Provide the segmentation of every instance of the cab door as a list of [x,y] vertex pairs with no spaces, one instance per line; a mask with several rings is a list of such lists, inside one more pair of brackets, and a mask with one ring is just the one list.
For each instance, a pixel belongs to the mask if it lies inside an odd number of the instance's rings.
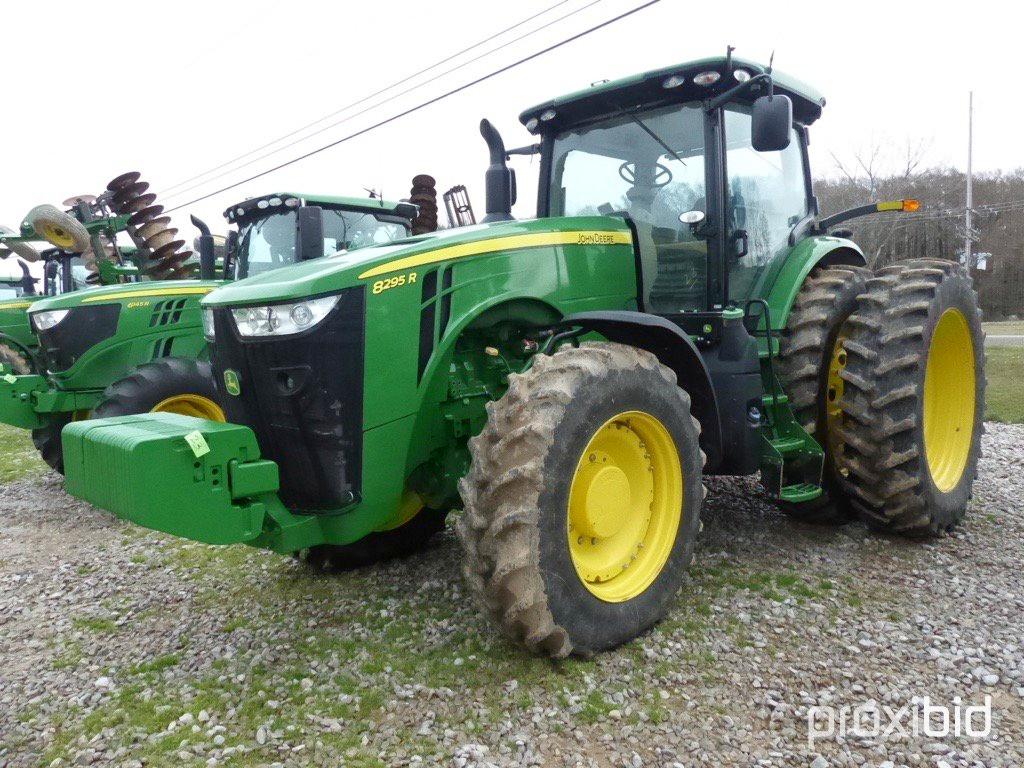
[[724,110],[725,165],[726,179],[724,212],[725,224],[725,245],[724,250],[727,297],[741,307],[750,299],[761,296],[766,278],[791,249],[791,234],[799,229],[812,213],[809,177],[803,133],[794,127],[788,148],[780,151],[758,152],[751,146],[751,118],[749,109],[740,105],[731,105]]

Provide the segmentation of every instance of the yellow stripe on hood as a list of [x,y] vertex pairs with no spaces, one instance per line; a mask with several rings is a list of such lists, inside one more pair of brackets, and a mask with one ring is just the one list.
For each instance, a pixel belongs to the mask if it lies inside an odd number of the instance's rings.
[[560,245],[632,245],[631,233],[618,231],[587,230],[582,231],[540,232],[505,236],[449,246],[402,258],[373,267],[359,275],[359,279],[371,278],[397,271],[410,269],[440,262],[501,251]]
[[106,294],[98,296],[92,296],[82,299],[83,303],[120,300],[141,297],[168,296],[193,295],[204,295],[214,290],[213,286],[196,286],[192,287],[150,289]]

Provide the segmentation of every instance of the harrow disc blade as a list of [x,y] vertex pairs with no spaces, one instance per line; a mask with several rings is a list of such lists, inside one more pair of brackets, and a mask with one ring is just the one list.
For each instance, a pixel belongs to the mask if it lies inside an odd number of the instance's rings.
[[88,194],[83,194],[71,197],[62,202],[62,207],[72,208],[82,203],[91,204],[97,200],[96,196]]
[[154,253],[169,243],[175,242],[175,236],[178,231],[176,228],[162,228],[150,237],[145,239],[145,247]]
[[108,191],[115,192],[125,187],[138,181],[141,177],[141,173],[136,171],[131,171],[118,176],[109,182],[107,186]]
[[139,238],[145,241],[151,238],[156,234],[167,227],[171,220],[169,216],[158,216],[158,217],[144,223],[137,227],[136,234]]
[[161,279],[171,279],[188,274],[192,270],[184,264],[192,255],[191,251],[176,252],[176,250],[172,250],[162,258],[157,259],[148,267],[147,272],[152,276]]
[[129,185],[115,193],[112,199],[112,203],[115,208],[119,210],[130,203],[135,199],[147,192],[149,185],[146,181],[139,181]]
[[133,214],[127,222],[129,226],[137,227],[144,223],[151,221],[162,214],[165,208],[162,205],[156,204],[143,209]]

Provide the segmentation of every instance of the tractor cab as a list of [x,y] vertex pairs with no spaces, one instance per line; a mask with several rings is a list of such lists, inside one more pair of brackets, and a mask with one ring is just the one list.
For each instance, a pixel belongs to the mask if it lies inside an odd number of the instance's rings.
[[224,279],[240,279],[301,261],[374,245],[385,245],[408,236],[417,210],[415,205],[372,198],[311,196],[288,193],[276,193],[244,201],[228,208],[224,214],[227,221],[237,227],[228,235]]
[[741,306],[758,294],[794,241],[808,231],[816,213],[806,155],[807,126],[820,116],[825,99],[808,87],[758,64],[722,56],[679,65],[604,84],[527,109],[520,117],[527,129],[541,137],[542,169],[538,199],[538,217],[603,215],[625,217],[636,234],[640,264],[639,309],[664,316],[720,311],[728,305]]

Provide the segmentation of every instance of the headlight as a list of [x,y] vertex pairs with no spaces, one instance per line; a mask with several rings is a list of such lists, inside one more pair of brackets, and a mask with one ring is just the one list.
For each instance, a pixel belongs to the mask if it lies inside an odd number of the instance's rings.
[[214,315],[212,309],[204,308],[202,312],[202,316],[204,336],[207,340],[211,342],[215,340],[215,334]]
[[54,327],[62,321],[70,313],[68,309],[59,310],[43,311],[32,313],[32,321],[37,332],[45,331]]
[[231,311],[240,334],[245,337],[268,336],[281,336],[299,333],[312,327],[324,319],[339,301],[340,295],[333,295],[294,303],[265,306],[233,308]]

